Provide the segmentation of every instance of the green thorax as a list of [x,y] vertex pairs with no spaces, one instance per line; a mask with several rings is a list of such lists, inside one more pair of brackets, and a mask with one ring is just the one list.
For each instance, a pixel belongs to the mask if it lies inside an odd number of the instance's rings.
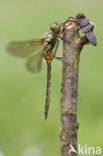
[[54,35],[50,33],[51,34],[47,34],[44,38],[44,40],[46,44],[46,49],[48,50],[52,50],[54,47],[56,43],[56,39],[57,40],[55,36]]

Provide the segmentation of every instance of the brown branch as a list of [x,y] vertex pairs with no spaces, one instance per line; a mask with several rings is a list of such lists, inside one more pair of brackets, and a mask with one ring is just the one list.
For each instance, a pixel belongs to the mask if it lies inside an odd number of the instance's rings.
[[[62,156],[77,156],[77,153],[73,152],[70,152],[70,145],[72,145],[75,149],[77,152],[77,132],[78,128],[77,117],[77,105],[78,87],[78,75],[79,67],[80,53],[83,47],[83,45],[88,43],[87,39],[84,37],[80,37],[78,31],[73,37],[70,43],[68,43],[64,41],[63,46],[64,50],[63,55],[63,64],[62,83],[62,87],[61,91],[62,95],[61,102],[61,133],[60,131],[61,148]],[[66,23],[64,27],[64,30],[63,35],[65,40],[67,40],[72,35],[73,35],[75,27],[75,23],[73,22],[69,23]]]

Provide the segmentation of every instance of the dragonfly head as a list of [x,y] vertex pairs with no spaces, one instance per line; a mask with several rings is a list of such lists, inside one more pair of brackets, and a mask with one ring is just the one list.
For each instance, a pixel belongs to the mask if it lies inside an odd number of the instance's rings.
[[60,25],[57,23],[53,23],[55,24],[50,24],[50,29],[53,33],[58,34],[61,32]]

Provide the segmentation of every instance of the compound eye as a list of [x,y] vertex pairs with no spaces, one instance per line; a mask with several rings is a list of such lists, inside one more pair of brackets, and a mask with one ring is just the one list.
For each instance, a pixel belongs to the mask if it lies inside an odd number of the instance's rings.
[[48,35],[45,37],[47,42],[51,41],[52,37],[52,35],[48,34],[50,35]]
[[56,23],[52,24],[50,24],[50,28],[54,33],[58,34],[60,31],[60,26]]
[[79,19],[85,18],[85,15],[81,13],[77,15],[76,18]]

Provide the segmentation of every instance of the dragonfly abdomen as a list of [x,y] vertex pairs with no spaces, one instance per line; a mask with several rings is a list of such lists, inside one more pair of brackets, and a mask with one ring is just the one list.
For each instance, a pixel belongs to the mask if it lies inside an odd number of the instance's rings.
[[45,120],[47,117],[50,103],[50,96],[51,82],[51,62],[48,62],[47,60],[47,87],[46,96],[45,109]]

